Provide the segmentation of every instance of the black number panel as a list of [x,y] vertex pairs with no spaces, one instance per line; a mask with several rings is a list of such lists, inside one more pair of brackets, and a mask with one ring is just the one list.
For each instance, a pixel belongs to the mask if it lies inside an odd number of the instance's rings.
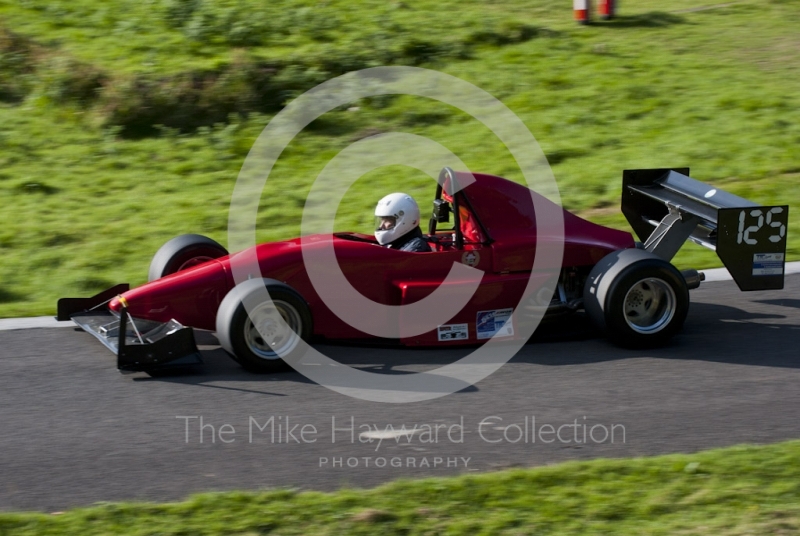
[[718,217],[717,253],[742,291],[783,289],[788,222],[788,205],[781,206],[769,206],[719,209]]

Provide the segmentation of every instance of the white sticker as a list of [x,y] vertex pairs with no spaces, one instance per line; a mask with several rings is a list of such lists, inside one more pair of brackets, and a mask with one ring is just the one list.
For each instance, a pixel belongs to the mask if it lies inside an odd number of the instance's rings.
[[468,324],[462,324],[442,325],[438,326],[438,340],[441,341],[464,340],[468,339]]
[[514,336],[512,320],[512,308],[478,312],[476,318],[476,330],[478,339],[487,339],[495,336],[502,337]]
[[757,253],[753,255],[753,263],[752,276],[758,276],[781,275],[784,273],[784,253]]

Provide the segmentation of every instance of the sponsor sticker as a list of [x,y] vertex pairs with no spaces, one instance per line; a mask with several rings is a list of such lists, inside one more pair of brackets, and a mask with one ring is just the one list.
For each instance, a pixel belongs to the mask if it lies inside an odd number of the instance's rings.
[[480,261],[480,256],[479,252],[475,251],[466,251],[462,256],[462,263],[468,266],[473,267],[478,265]]
[[511,317],[513,309],[510,308],[496,310],[484,311],[478,312],[476,318],[476,330],[478,339],[488,339],[495,336],[502,337],[513,336],[514,332]]
[[759,276],[782,275],[784,270],[784,253],[757,253],[753,255],[753,263],[752,276]]
[[460,324],[442,325],[438,326],[438,340],[441,341],[464,340],[468,339],[468,324],[464,323],[465,324]]

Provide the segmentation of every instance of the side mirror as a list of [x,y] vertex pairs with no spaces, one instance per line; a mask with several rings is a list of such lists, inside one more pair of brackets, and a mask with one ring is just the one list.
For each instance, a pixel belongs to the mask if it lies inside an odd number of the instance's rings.
[[443,199],[437,199],[432,203],[434,204],[433,215],[433,219],[438,223],[448,223],[450,219],[451,208],[448,202]]

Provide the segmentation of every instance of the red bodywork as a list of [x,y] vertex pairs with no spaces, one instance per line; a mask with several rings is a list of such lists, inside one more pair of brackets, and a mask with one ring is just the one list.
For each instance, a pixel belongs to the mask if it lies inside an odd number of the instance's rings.
[[[478,312],[516,307],[530,278],[540,276],[531,272],[537,241],[537,231],[531,192],[528,188],[502,178],[483,174],[473,174],[475,181],[457,194],[461,210],[461,227],[464,237],[463,249],[458,249],[449,238],[453,232],[437,232],[436,251],[429,253],[410,253],[379,247],[372,236],[350,233],[305,237],[303,247],[312,248],[332,240],[340,267],[351,284],[366,297],[385,305],[402,305],[420,300],[435,290],[448,274],[453,263],[469,262],[484,272],[479,288],[467,304],[448,324],[468,324],[469,339],[454,341],[440,341],[436,330],[400,341],[407,345],[468,344],[478,342],[476,334],[476,316]],[[123,294],[130,314],[135,317],[165,322],[174,319],[186,326],[209,330],[215,330],[217,308],[235,283],[231,271],[231,256],[226,256],[146,284]],[[300,238],[292,240],[255,245],[262,276],[284,282],[301,294],[308,304],[313,316],[314,335],[330,339],[366,339],[370,336],[350,326],[331,312],[315,291],[304,268]],[[562,267],[591,267],[613,250],[635,247],[632,234],[596,225],[563,210],[565,239]],[[121,307],[119,297],[110,303],[110,308],[117,312]],[[538,241],[548,240],[547,229],[539,229]],[[537,195],[537,202],[553,204]]]

